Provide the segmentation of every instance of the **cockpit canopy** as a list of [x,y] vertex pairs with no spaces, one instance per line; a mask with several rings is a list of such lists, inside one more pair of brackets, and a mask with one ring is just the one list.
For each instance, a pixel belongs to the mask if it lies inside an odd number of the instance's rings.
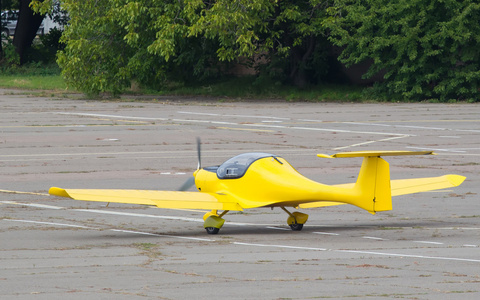
[[242,177],[246,172],[250,165],[257,160],[262,158],[269,157],[274,157],[276,156],[268,153],[254,152],[256,153],[244,153],[229,159],[219,166],[216,172],[219,179],[234,179]]

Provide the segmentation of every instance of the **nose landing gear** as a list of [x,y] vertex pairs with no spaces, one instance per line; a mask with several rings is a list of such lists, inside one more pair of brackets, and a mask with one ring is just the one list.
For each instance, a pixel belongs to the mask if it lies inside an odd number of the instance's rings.
[[217,234],[222,226],[224,225],[225,221],[222,217],[223,216],[227,213],[228,213],[228,209],[219,215],[218,214],[217,210],[211,210],[213,211],[207,213],[203,216],[204,222],[204,227],[207,233],[210,234]]

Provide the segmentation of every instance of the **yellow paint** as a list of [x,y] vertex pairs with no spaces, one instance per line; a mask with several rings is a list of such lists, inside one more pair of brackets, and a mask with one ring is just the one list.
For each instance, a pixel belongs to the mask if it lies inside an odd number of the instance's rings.
[[[406,155],[428,155],[434,153],[429,151],[360,151],[358,152],[344,152],[331,155],[320,154],[317,156],[328,158],[355,157],[363,157],[363,162],[356,182],[347,184],[327,185],[310,180],[299,173],[283,158],[267,156],[254,161],[243,176],[235,179],[219,179],[213,170],[200,169],[194,172],[195,184],[199,192],[150,191],[142,190],[112,190],[64,189],[52,187],[49,192],[50,194],[79,200],[151,205],[163,208],[188,209],[206,209],[212,211],[204,215],[205,227],[220,228],[223,224],[221,217],[226,213],[218,215],[217,210],[227,210],[239,211],[250,208],[263,207],[295,207],[306,208],[348,204],[356,206],[373,214],[380,211],[387,211],[392,209],[392,196],[428,191],[459,186],[466,178],[458,175],[447,175],[429,178],[419,178],[391,181],[389,165],[381,156]],[[290,216],[289,222],[305,223],[309,216],[295,211]]]

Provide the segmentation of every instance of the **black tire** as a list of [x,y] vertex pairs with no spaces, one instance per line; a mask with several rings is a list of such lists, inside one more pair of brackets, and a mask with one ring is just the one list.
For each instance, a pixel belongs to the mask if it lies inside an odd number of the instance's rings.
[[289,225],[292,230],[295,231],[301,231],[303,229],[303,225],[305,224],[291,224]]
[[211,227],[207,227],[205,228],[208,234],[217,234],[219,232],[219,228]]

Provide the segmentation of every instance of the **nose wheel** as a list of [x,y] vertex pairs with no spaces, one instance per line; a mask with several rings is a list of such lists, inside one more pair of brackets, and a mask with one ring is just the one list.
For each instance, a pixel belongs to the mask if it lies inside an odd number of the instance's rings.
[[218,215],[217,210],[211,210],[213,211],[207,213],[203,216],[204,222],[204,227],[207,233],[210,234],[218,234],[220,228],[224,225],[225,221],[222,217],[223,216],[229,211],[227,210],[222,213],[222,214]]

